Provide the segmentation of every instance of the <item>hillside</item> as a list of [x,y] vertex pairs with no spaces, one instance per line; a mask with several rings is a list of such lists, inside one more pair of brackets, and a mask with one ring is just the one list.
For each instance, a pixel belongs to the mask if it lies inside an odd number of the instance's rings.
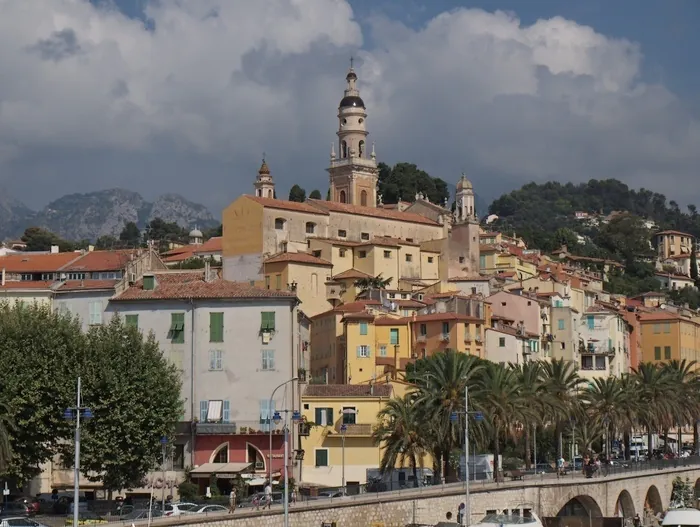
[[16,200],[6,197],[0,203],[0,239],[19,237],[27,227],[34,226],[46,229],[67,240],[95,240],[102,236],[118,236],[126,222],[135,222],[141,229],[151,220],[158,217],[186,228],[196,225],[202,230],[219,225],[214,216],[202,205],[191,202],[176,194],[167,194],[159,197],[152,203],[148,202],[138,193],[122,189],[111,189],[89,193],[77,193],[64,196],[50,203],[40,211],[34,212]]
[[524,238],[528,245],[546,251],[552,251],[562,244],[562,232],[567,229],[584,236],[595,237],[603,227],[592,226],[590,222],[577,220],[574,214],[578,211],[604,217],[613,212],[627,212],[633,216],[652,221],[656,230],[674,229],[700,236],[700,216],[693,205],[688,206],[688,212],[683,212],[675,201],[668,201],[664,195],[644,189],[635,190],[615,179],[593,180],[580,184],[549,182],[542,184],[531,183],[504,195],[494,201],[489,208],[490,213],[498,215],[500,219],[494,224],[499,230],[514,231]]

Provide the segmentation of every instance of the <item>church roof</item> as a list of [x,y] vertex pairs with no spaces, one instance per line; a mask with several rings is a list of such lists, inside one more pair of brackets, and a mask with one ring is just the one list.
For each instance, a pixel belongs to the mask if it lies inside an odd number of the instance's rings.
[[357,96],[351,96],[346,96],[340,101],[339,108],[356,107],[365,109],[365,104],[361,97]]
[[308,199],[307,203],[317,206],[322,209],[332,212],[351,214],[386,219],[437,226],[440,224],[428,218],[415,213],[404,212],[396,210],[362,206],[312,199]]
[[258,203],[268,208],[283,210],[287,210],[305,213],[321,215],[328,215],[328,212],[323,210],[308,203],[303,203],[284,200],[247,195],[245,197]]

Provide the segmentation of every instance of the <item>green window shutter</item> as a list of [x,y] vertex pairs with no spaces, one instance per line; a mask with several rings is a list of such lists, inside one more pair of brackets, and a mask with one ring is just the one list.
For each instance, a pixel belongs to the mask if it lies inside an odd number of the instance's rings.
[[222,312],[210,312],[210,342],[224,342],[224,321]]
[[275,312],[261,312],[261,329],[264,331],[275,331]]
[[170,338],[173,343],[184,343],[184,313],[171,313],[171,321]]
[[658,347],[654,347],[654,359],[656,360],[660,360],[661,358],[661,348],[657,346]]
[[134,314],[130,315],[126,315],[125,318],[125,325],[128,327],[133,327],[138,329],[138,315],[132,315]]
[[368,327],[367,322],[360,322],[360,335],[367,335],[368,333]]
[[371,357],[371,346],[368,345],[367,348],[367,356],[368,358]]
[[327,414],[327,424],[330,426],[332,426],[334,422],[333,417],[333,408],[326,408]]
[[315,424],[320,425],[322,421],[322,409],[320,408],[316,408],[315,411]]
[[398,345],[399,343],[399,330],[397,329],[392,329],[394,328],[390,329],[390,344],[394,345]]

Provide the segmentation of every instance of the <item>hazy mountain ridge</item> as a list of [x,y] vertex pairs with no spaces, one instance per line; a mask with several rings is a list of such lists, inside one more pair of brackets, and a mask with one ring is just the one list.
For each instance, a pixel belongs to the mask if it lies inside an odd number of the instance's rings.
[[152,219],[159,217],[168,222],[175,222],[184,227],[197,226],[202,229],[218,225],[218,221],[206,207],[188,200],[176,194],[165,194],[159,197],[153,202],[148,202],[139,193],[123,189],[109,189],[95,192],[68,194],[51,202],[40,211],[33,211],[4,192],[0,194],[0,239],[18,238],[28,226],[36,226],[45,228],[68,240],[95,240],[101,236],[118,236],[126,222],[134,221],[141,229]]

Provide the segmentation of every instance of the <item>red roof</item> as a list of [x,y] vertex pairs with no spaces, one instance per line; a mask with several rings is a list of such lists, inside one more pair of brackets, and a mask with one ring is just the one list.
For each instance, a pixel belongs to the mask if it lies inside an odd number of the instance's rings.
[[296,252],[298,253],[284,252],[272,256],[263,262],[266,264],[279,263],[284,262],[309,264],[323,266],[332,266],[332,263],[325,260],[306,253]]
[[358,384],[354,385],[346,384],[309,384],[306,389],[303,397],[384,397],[389,397],[392,393],[392,386],[389,384],[376,384],[372,385],[366,384]]
[[214,253],[222,251],[222,237],[213,237],[208,240],[195,248],[195,253]]
[[188,246],[185,250],[180,250],[176,252],[170,251],[163,256],[161,260],[165,263],[173,263],[185,261],[195,256],[193,247]]
[[226,281],[222,279],[216,279],[208,282],[204,281],[204,272],[159,273],[155,274],[156,287],[152,290],[143,290],[143,279],[112,300],[123,301],[159,300],[194,298],[199,299],[242,299],[265,298],[285,298],[294,299],[296,294],[289,291],[280,291],[254,287],[247,283]]
[[93,251],[85,253],[82,257],[61,269],[68,272],[72,271],[77,272],[116,271],[123,270],[129,262],[138,255],[139,251],[131,249],[132,250]]
[[80,252],[66,252],[62,253],[40,254],[27,253],[13,254],[0,257],[0,270],[5,269],[7,273],[29,273],[56,272],[82,256]]
[[474,322],[476,323],[481,322],[484,320],[477,317],[470,316],[454,313],[435,313],[433,314],[419,315],[411,319],[415,322],[443,321],[452,320],[457,321]]
[[258,203],[267,208],[292,211],[320,215],[327,215],[329,213],[308,203],[303,203],[276,199],[245,195],[245,197]]
[[377,306],[381,305],[381,302],[374,300],[359,300],[357,301],[338,305],[334,308],[311,317],[312,320],[333,314],[340,315],[347,313],[355,313],[365,311],[367,306]]
[[403,318],[394,318],[387,316],[382,316],[375,318],[374,323],[377,326],[395,326],[406,325],[411,319],[407,317]]
[[113,290],[118,280],[70,280],[65,282],[55,290],[58,292],[79,291],[84,290]]
[[366,207],[335,202],[311,199],[307,202],[321,208],[333,212],[360,215],[385,219],[438,226],[438,223],[426,217],[413,213],[400,211],[393,209],[388,209],[372,207]]
[[53,282],[51,281],[6,281],[4,286],[0,286],[0,290],[4,289],[11,290],[18,290],[29,289],[33,290],[38,289],[50,289]]
[[370,277],[370,275],[356,269],[352,268],[337,274],[333,276],[333,279],[361,279]]

